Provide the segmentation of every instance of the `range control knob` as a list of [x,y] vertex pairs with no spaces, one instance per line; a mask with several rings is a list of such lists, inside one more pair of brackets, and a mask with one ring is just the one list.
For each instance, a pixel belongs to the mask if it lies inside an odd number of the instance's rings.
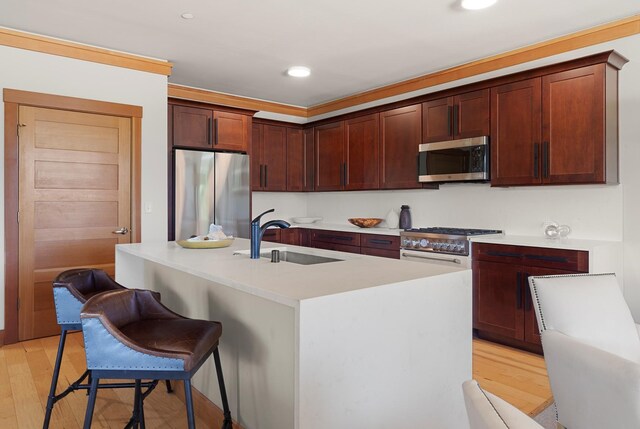
[[429,241],[427,239],[424,239],[420,240],[420,247],[426,248],[427,246],[428,248]]
[[415,248],[418,248],[420,243],[420,241],[418,240],[411,240],[411,246]]

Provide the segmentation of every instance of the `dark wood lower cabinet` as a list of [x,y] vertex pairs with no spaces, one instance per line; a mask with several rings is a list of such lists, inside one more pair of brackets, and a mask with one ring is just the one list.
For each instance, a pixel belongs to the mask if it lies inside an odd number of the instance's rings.
[[556,275],[588,272],[588,252],[582,251],[488,244],[473,244],[473,327],[479,337],[542,354],[541,341],[528,282],[529,276]]
[[276,242],[284,244],[294,245],[353,253],[397,259],[399,259],[399,254],[400,240],[399,236],[394,236],[374,234],[364,234],[348,232],[327,230],[318,230],[303,228],[296,228],[282,229],[274,228],[266,230],[263,236],[263,241]]

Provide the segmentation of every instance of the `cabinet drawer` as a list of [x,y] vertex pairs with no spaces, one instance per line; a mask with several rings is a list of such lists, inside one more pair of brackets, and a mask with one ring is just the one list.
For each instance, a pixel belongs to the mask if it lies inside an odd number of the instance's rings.
[[400,238],[395,236],[383,235],[365,234],[361,234],[361,247],[366,248],[371,248],[392,250],[398,253],[400,245]]
[[345,252],[352,253],[360,254],[360,247],[346,244],[328,242],[320,241],[311,241],[311,247],[315,248]]
[[281,230],[278,228],[270,228],[265,231],[263,235],[263,241],[277,242],[281,242]]
[[472,245],[473,251],[473,259],[477,261],[482,261],[508,263],[518,264],[535,267],[551,268],[581,272],[588,272],[588,252],[584,251],[523,246],[506,245],[475,243]]
[[384,258],[399,259],[400,257],[400,253],[399,249],[393,250],[377,248],[361,247],[361,254],[373,256],[386,257]]
[[[325,231],[320,230],[316,231],[312,231],[311,236],[311,242],[321,242],[330,243],[360,247],[360,234],[347,232],[333,231]],[[318,245],[313,247],[319,247]]]

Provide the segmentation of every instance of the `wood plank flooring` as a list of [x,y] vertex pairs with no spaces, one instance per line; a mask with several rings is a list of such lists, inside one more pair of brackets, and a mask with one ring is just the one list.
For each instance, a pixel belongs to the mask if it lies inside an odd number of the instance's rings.
[[[0,428],[32,429],[41,428],[59,337],[48,337],[0,347]],[[552,400],[543,359],[539,356],[480,340],[474,340],[473,375],[482,387],[506,400],[530,415],[534,415],[546,407]],[[161,382],[145,401],[145,415],[148,428],[177,429],[186,428],[186,417],[182,395],[168,394]],[[105,389],[99,391],[92,428],[123,428],[130,416],[133,393],[131,389]],[[67,396],[55,405],[50,428],[74,429],[82,427],[86,403],[86,392],[78,391]],[[58,387],[59,392],[80,376],[85,368],[84,354],[81,334],[75,333],[68,336]],[[206,410],[199,409],[196,402],[197,428],[218,428],[220,424],[204,418]]]
[[474,339],[473,348],[473,377],[477,380],[481,387],[510,403],[531,416],[535,416],[552,403],[553,399],[547,375],[545,363],[542,356],[518,350],[486,341]]

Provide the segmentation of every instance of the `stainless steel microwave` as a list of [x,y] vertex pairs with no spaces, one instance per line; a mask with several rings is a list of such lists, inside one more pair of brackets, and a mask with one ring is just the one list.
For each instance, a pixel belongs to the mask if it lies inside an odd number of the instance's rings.
[[485,181],[489,181],[490,177],[489,157],[489,136],[478,137],[440,142],[419,144],[419,182],[425,182]]

